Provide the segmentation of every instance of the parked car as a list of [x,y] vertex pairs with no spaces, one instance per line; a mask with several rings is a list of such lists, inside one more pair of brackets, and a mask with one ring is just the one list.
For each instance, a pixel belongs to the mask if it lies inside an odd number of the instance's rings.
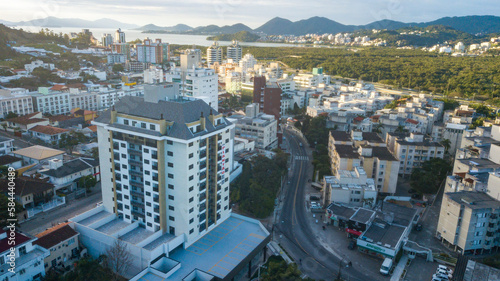
[[348,249],[352,250],[355,249],[356,245],[356,241],[355,240],[351,240],[348,246]]
[[439,279],[444,281],[449,280],[449,277],[447,275],[441,274],[434,274],[433,277],[435,279]]
[[422,224],[418,223],[415,227],[416,232],[417,231],[421,231],[422,229]]
[[445,270],[448,274],[452,274],[453,272],[453,270],[448,267],[444,265],[439,265],[438,268],[439,269]]

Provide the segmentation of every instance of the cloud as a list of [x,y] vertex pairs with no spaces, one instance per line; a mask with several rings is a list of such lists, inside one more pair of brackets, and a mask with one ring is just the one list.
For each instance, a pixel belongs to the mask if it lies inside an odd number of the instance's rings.
[[497,0],[383,0],[266,0],[245,1],[241,0],[140,0],[19,0],[3,3],[0,13],[0,19],[11,21],[29,20],[51,16],[63,18],[80,18],[92,20],[103,18],[111,18],[129,23],[144,24],[152,23],[164,26],[182,23],[194,26],[213,24],[223,25],[241,22],[255,28],[272,18],[277,16],[293,20],[298,20],[316,16],[326,17],[344,24],[364,24],[382,19],[389,19],[407,22],[417,22],[434,20],[444,16],[457,16],[474,14],[483,15],[498,11],[498,5]]

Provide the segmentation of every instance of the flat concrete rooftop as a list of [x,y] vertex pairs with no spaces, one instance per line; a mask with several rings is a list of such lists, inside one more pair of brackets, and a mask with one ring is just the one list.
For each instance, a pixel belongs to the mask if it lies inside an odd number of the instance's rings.
[[121,219],[117,218],[95,229],[98,231],[109,235],[110,235],[116,232],[129,225],[131,225]]
[[147,230],[146,229],[141,227],[138,227],[128,232],[122,236],[119,237],[119,239],[130,243],[135,245],[136,244],[143,241],[144,240],[150,236],[154,234],[154,232]]

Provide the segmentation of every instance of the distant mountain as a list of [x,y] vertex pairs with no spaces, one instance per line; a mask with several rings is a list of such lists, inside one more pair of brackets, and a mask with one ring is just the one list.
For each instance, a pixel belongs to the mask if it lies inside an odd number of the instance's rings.
[[249,31],[241,31],[236,33],[230,34],[224,34],[215,36],[207,37],[207,40],[214,41],[231,41],[235,40],[241,42],[253,42],[257,41],[260,37],[260,36]]
[[356,30],[369,29],[381,29],[394,30],[406,27],[425,27],[439,25],[450,27],[454,29],[472,34],[482,33],[484,34],[500,32],[500,17],[496,16],[464,16],[460,17],[445,17],[431,22],[413,23],[406,23],[389,20],[382,20],[363,25],[344,25],[335,21],[322,17],[314,17],[307,19],[294,22],[281,18],[277,17],[270,20],[255,30],[270,35],[280,35],[284,34],[303,35],[310,33],[317,33],[315,34],[328,33],[351,32]]
[[91,28],[133,28],[137,27],[137,25],[120,22],[115,20],[106,18],[93,21],[86,20],[73,18],[66,18],[46,17],[48,18],[39,19],[28,21],[23,21],[15,23],[12,23],[12,25],[23,26],[35,26],[52,28],[57,27],[68,27]]
[[185,32],[193,29],[193,28],[187,25],[183,24],[178,24],[174,26],[168,27],[163,27],[152,24],[147,24],[149,25],[142,26],[138,28],[135,28],[135,30],[150,31],[160,31],[179,32]]
[[481,33],[484,34],[495,33],[500,32],[500,17],[496,16],[463,16],[461,17],[447,17],[441,18],[437,20],[429,22],[417,24],[418,26],[425,27],[433,25],[441,25],[446,26],[465,32],[473,34]]

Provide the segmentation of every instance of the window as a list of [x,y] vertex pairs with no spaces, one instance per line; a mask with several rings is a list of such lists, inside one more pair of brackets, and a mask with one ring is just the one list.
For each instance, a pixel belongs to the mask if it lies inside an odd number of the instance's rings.
[[21,246],[23,247],[19,247],[19,255],[22,256],[26,254],[26,246]]
[[156,128],[156,126],[152,124],[150,124],[150,130],[155,130]]
[[173,163],[169,162],[168,162],[167,166],[170,167],[174,167]]
[[167,155],[169,156],[173,156],[173,152],[169,151],[167,151]]
[[151,162],[149,160],[145,159],[144,162],[145,164],[149,164]]
[[167,207],[170,209],[168,210],[174,211],[174,207],[172,206]]
[[194,219],[192,217],[189,221],[189,225],[190,224],[194,222]]
[[194,143],[193,142],[189,143],[188,147],[189,146],[190,147],[192,147]]
[[171,184],[168,184],[168,188],[173,190],[174,188],[175,187]]
[[168,175],[168,179],[169,178],[173,179],[174,177],[174,175],[169,173]]
[[189,166],[189,170],[193,169],[194,167],[194,165],[192,164],[190,165]]
[[174,200],[174,196],[172,195],[168,195],[168,199],[170,200]]
[[175,218],[173,216],[169,216],[169,220],[171,221],[175,221]]
[[194,190],[194,186],[192,186],[189,188],[189,192],[193,191]]
[[129,120],[124,119],[124,121],[123,121],[125,125],[129,125]]
[[121,143],[120,145],[123,149],[124,147],[125,149],[126,145],[125,143]]
[[189,213],[192,213],[194,210],[194,208],[191,208],[189,211]]
[[[145,148],[144,149],[144,153],[149,153],[149,149]],[[149,163],[149,162],[148,161],[148,163]]]
[[190,153],[189,156],[189,158],[193,158],[194,154],[192,153]]
[[189,200],[189,203],[193,202],[194,198],[195,197],[191,197]]
[[189,234],[192,234],[194,231],[194,229],[191,229],[189,232]]
[[73,239],[68,240],[68,246],[73,244],[74,242],[75,244],[75,238],[71,238]]
[[172,145],[173,143],[173,141],[169,140],[167,140],[167,145]]
[[146,128],[146,123],[141,123],[141,128]]
[[192,174],[189,178],[189,182],[190,181],[194,179],[194,176]]

